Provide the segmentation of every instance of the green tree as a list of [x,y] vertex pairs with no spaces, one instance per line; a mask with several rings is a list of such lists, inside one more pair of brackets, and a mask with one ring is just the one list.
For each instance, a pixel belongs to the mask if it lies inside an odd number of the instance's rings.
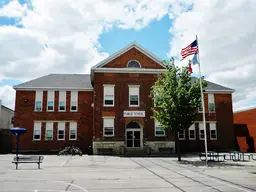
[[[152,87],[152,94],[153,100],[155,104],[153,108],[154,115],[156,119],[164,128],[168,132],[173,132],[175,135],[175,143],[177,151],[178,158],[179,162],[181,159],[180,152],[180,148],[178,136],[178,132],[189,128],[193,124],[196,119],[196,109],[202,106],[201,101],[200,80],[197,78],[191,78],[191,75],[187,67],[182,67],[182,69],[175,67],[174,62],[173,58],[169,61],[164,61],[165,66],[166,64],[167,72],[159,74],[158,79]],[[206,81],[202,80],[202,84],[203,90],[207,85]]]

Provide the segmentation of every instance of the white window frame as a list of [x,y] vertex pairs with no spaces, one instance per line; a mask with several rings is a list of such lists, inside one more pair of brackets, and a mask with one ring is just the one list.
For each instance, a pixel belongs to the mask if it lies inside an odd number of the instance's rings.
[[[46,122],[45,135],[45,139],[46,141],[53,140],[53,122]],[[51,139],[47,139],[47,131],[50,130],[52,134],[52,138]]]
[[[55,108],[54,103],[55,91],[50,90],[48,91],[47,92],[47,112],[53,112],[54,110],[54,106]],[[50,110],[48,109],[49,105],[48,104],[49,102],[53,102],[53,110]]]
[[[165,137],[166,135],[165,131],[163,127],[164,126],[161,126],[159,122],[156,120],[154,120],[154,127],[155,137]],[[157,134],[157,128],[160,128],[158,127],[162,127],[164,133],[162,134]]]
[[[106,107],[114,107],[115,101],[115,85],[103,85],[103,106]],[[110,95],[112,94],[113,96],[113,104],[105,104],[105,97],[106,95]]]
[[[208,109],[209,113],[215,113],[216,112],[216,108],[214,98],[214,94],[213,93],[209,93],[208,96]],[[214,111],[210,111],[210,104],[214,104]]]
[[201,130],[204,131],[204,135],[205,133],[204,128],[204,124],[203,123],[199,123],[199,138],[200,140],[204,140],[204,136],[202,139],[201,137],[202,133],[201,135]]
[[[73,112],[77,112],[78,110],[78,91],[71,91],[70,102],[70,111]],[[72,106],[76,106],[76,110],[72,110]],[[75,102],[76,105],[72,105],[72,102]]]
[[[129,107],[139,107],[140,105],[140,85],[128,85],[129,89]],[[131,89],[133,88],[137,88],[138,90],[138,95],[137,93],[138,97],[138,105],[131,105],[130,101],[131,103],[130,99],[131,95]]]
[[203,113],[203,106],[201,102],[200,106],[201,105],[202,109],[201,111],[199,106],[198,108],[198,113]]
[[[43,91],[36,91],[35,102],[35,106],[34,111],[37,112],[42,112],[42,108],[43,98]],[[36,107],[37,102],[41,102],[41,110],[37,110]]]
[[[57,140],[65,140],[65,122],[60,121],[59,123],[58,121],[58,125],[57,136]],[[63,139],[59,139],[59,132],[60,130],[64,130],[63,135],[64,133],[64,135]]]
[[[77,122],[70,122],[69,131],[69,140],[77,140]],[[75,138],[71,138],[71,131],[74,130],[75,130]]]
[[[33,141],[37,141],[41,140],[41,136],[42,134],[41,129],[42,123],[40,122],[34,122],[33,135]],[[39,131],[40,133],[40,138],[39,139],[35,139],[35,131]]]
[[[66,91],[59,91],[59,100],[58,111],[61,112],[65,112],[66,110]],[[60,109],[61,105],[59,104],[62,102],[64,102],[64,110],[62,110]]]
[[[217,127],[216,122],[211,122],[209,123],[210,129],[210,140],[217,140]],[[216,138],[212,138],[212,136],[211,131],[214,130],[215,130]]]
[[128,68],[137,68],[139,67],[129,67],[129,63],[133,61],[137,62],[138,63],[140,67],[139,68],[141,68],[141,65],[139,61],[135,60],[132,60],[128,61],[128,62],[126,66]]
[[178,139],[181,140],[185,140],[186,139],[186,135],[185,132],[186,134],[185,129],[184,129],[182,130],[184,138],[183,136],[181,139],[180,134],[180,130],[178,133]]
[[[196,140],[196,133],[195,124],[192,124],[189,128],[188,130],[189,140]],[[190,130],[191,132],[191,130],[194,131],[194,138],[191,138]]]
[[[114,137],[115,135],[115,118],[113,117],[103,117],[103,136],[106,137]],[[105,132],[105,126],[106,128],[105,124],[106,124],[105,120],[110,120],[110,118],[113,122],[111,123],[113,123],[112,127],[113,125],[113,134],[111,135],[106,135]]]

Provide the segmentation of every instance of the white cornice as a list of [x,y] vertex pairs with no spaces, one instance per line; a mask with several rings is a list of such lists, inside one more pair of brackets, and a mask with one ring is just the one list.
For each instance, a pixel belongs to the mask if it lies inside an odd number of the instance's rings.
[[78,88],[76,87],[64,87],[60,88],[52,87],[32,87],[30,88],[26,87],[22,87],[16,88],[14,87],[15,90],[21,90],[28,91],[43,90],[54,90],[58,91],[63,90],[69,90],[76,91],[74,90],[85,91],[93,91],[93,89]]
[[166,72],[166,69],[156,69],[140,68],[97,68],[93,71],[99,73],[136,73],[153,74],[160,74],[158,73]]
[[154,54],[137,43],[135,42],[133,42],[131,43],[122,49],[118,51],[104,60],[99,63],[91,68],[93,70],[95,70],[97,68],[102,67],[106,64],[110,62],[119,56],[133,48],[135,48],[146,55],[147,56],[156,62],[163,67],[166,68],[164,64],[162,62],[163,60],[158,57]]

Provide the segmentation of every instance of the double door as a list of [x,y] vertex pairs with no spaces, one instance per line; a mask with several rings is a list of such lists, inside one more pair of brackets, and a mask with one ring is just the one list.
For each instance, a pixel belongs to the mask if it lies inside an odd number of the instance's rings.
[[141,131],[139,130],[127,130],[126,133],[126,147],[131,148],[137,148],[141,147]]

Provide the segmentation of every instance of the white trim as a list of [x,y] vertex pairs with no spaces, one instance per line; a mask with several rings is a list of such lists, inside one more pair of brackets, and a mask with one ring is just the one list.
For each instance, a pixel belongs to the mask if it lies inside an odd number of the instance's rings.
[[[36,90],[35,93],[35,102],[34,111],[37,112],[42,112],[43,108],[42,109],[43,105],[42,106],[43,102],[43,91],[39,90]],[[41,102],[41,110],[36,110],[36,104],[37,102]]]
[[[77,91],[71,91],[70,94],[70,112],[77,112],[78,110],[78,98],[79,92]],[[72,101],[75,101],[76,103],[76,110],[72,110]],[[76,98],[73,98],[74,96]],[[73,97],[72,96],[73,94]]]
[[[103,120],[103,137],[114,137],[115,135],[115,118],[108,118],[104,117]],[[113,128],[112,126],[113,130],[113,134],[111,135],[105,135],[105,125],[104,120],[107,119],[112,119],[113,121]]]
[[[196,140],[196,133],[195,124],[193,124],[189,127],[188,132],[189,140]],[[194,132],[194,138],[191,138],[190,135],[190,130],[193,130]]]
[[[154,121],[154,133],[155,137],[165,137],[166,135],[165,130],[164,130],[163,126],[160,126],[160,124],[155,118]],[[163,128],[163,130],[164,134],[158,135],[156,133],[156,127],[161,127]]]
[[147,56],[156,62],[160,65],[165,68],[165,66],[163,64],[161,59],[148,50],[143,47],[137,43],[136,42],[132,42],[122,49],[118,51],[112,55],[102,61],[96,65],[91,68],[93,70],[97,68],[102,67],[116,58],[121,55],[133,48],[135,48],[146,55]]
[[[217,140],[218,136],[217,138],[217,124],[215,123],[209,123],[210,133],[210,140]],[[215,130],[216,136],[216,138],[212,138],[211,130]],[[215,125],[215,126],[213,129],[211,125]]]
[[[66,91],[59,91],[59,95],[58,108],[58,112],[66,112]],[[64,102],[64,110],[60,110],[60,102]],[[62,94],[63,98],[60,97]]]
[[129,60],[126,65],[127,68],[134,68],[139,69],[135,67],[128,67],[128,65],[131,61],[135,61],[138,62],[140,67],[138,68],[141,68],[141,65],[139,61],[134,59],[130,60]]
[[[200,123],[199,124],[199,140],[204,140],[204,136],[202,139],[201,136],[201,130],[204,131],[204,134],[207,134],[205,133],[204,128],[204,123],[202,122]],[[200,125],[201,125],[201,126],[200,127]]]
[[[140,85],[128,85],[129,89],[129,107],[140,107]],[[131,97],[130,92],[130,88],[138,88],[138,96],[137,94],[138,98],[138,104],[136,105],[131,105],[130,100],[130,95]]]
[[[49,141],[53,140],[53,122],[46,122],[46,123],[45,127],[46,125],[45,130],[45,141]],[[47,130],[51,130],[52,134],[52,138],[51,139],[47,139]],[[47,127],[47,124],[51,126],[49,127]]]
[[[69,125],[69,140],[77,140],[77,122],[70,122]],[[71,130],[75,130],[76,131],[75,134],[75,139],[71,139],[70,135],[71,137]],[[73,123],[74,127],[71,126]]]
[[185,132],[186,134],[185,129],[181,130],[183,131],[183,136],[185,137],[181,138],[180,137],[180,132],[178,132],[178,139],[181,140],[185,140],[186,139],[186,135]]
[[[106,107],[114,107],[115,103],[115,85],[110,85],[104,84],[103,87],[103,106]],[[105,88],[113,88],[113,104],[112,105],[106,104],[105,103]]]
[[13,89],[18,90],[32,91],[41,90],[55,90],[57,91],[62,90],[66,90],[79,91],[77,90],[82,91],[92,91],[95,89],[91,88],[85,88],[69,87],[60,87],[62,88],[58,87],[30,87],[32,88],[24,87],[17,87],[16,89],[14,85]]
[[[38,121],[40,122],[34,122],[33,132],[33,136],[32,140],[35,141],[40,141],[41,140],[42,132],[42,122]],[[41,138],[37,139],[34,138],[35,134],[35,130],[39,130],[40,132],[40,137]]]
[[[57,140],[60,141],[65,140],[65,127],[66,123],[62,121],[59,121],[57,127]],[[59,139],[59,130],[63,130],[64,131],[63,136],[64,134],[63,139]],[[64,127],[60,127],[60,123],[62,126],[64,123]]]
[[140,68],[96,68],[94,72],[97,73],[97,72],[100,73],[134,73],[141,74],[139,73],[144,74],[157,74],[162,73],[168,71],[165,69],[156,69]]
[[205,90],[204,94],[205,93],[224,93],[222,92],[228,93],[232,93],[236,91],[232,89],[229,90]]

